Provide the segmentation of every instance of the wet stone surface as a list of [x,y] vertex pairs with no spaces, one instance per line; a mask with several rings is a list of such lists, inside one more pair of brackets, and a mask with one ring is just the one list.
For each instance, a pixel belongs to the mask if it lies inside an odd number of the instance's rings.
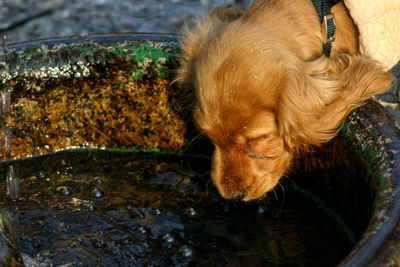
[[[335,265],[352,249],[347,237],[314,202],[287,186],[266,198],[263,202],[243,203],[222,200],[209,181],[207,173],[209,160],[174,156],[164,156],[146,153],[139,154],[96,151],[90,152],[65,152],[14,162],[13,167],[20,178],[21,190],[18,200],[10,200],[5,193],[5,183],[0,184],[2,208],[10,220],[17,245],[27,266],[187,266],[295,266]],[[8,168],[3,163],[0,172]]]

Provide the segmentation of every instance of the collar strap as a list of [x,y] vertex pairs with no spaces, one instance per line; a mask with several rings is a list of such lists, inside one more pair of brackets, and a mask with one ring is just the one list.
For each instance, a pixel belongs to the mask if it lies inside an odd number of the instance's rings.
[[329,57],[331,53],[332,43],[335,39],[336,35],[336,27],[334,14],[331,13],[331,8],[340,2],[342,1],[340,0],[312,0],[312,2],[313,2],[319,17],[321,24],[324,22],[325,23],[326,35],[326,43],[323,44],[323,48],[322,50],[324,54],[328,57]]

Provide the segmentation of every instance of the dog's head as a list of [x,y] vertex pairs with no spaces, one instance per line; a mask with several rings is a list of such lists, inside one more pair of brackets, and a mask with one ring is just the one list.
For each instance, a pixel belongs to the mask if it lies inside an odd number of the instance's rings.
[[[292,158],[290,151],[285,145],[284,139],[280,136],[278,128],[276,114],[270,109],[250,111],[251,107],[247,109],[237,110],[233,109],[229,111],[220,123],[214,121],[215,125],[210,125],[208,120],[204,118],[200,108],[196,108],[195,118],[197,123],[215,145],[215,150],[213,156],[212,171],[211,176],[215,185],[219,192],[224,198],[231,199],[240,199],[246,201],[261,197],[267,192],[274,188],[275,186],[288,169]],[[246,113],[252,116],[246,116]]]
[[[211,174],[213,181],[219,192],[224,198],[248,200],[259,198],[275,187],[279,180],[289,168],[292,157],[291,149],[287,145],[279,130],[278,101],[281,89],[285,86],[286,77],[281,64],[270,64],[274,57],[269,49],[263,50],[254,46],[251,52],[251,47],[239,45],[232,47],[224,47],[215,54],[216,50],[208,51],[197,59],[196,72],[194,83],[196,97],[195,98],[194,119],[199,129],[206,134],[215,146]],[[226,41],[219,44],[214,40],[208,45],[220,47],[225,45]]]
[[279,180],[290,168],[292,159],[298,151],[306,149],[311,145],[318,145],[329,140],[335,136],[342,122],[351,109],[357,107],[374,94],[383,92],[390,87],[391,75],[385,72],[373,61],[354,55],[338,55],[330,59],[323,56],[307,61],[302,60],[299,56],[302,52],[300,48],[281,36],[277,36],[258,28],[257,25],[247,25],[239,20],[231,23],[228,28],[221,24],[218,29],[211,27],[216,21],[209,21],[195,34],[189,34],[182,46],[183,55],[178,73],[178,80],[180,84],[194,89],[194,119],[199,129],[206,134],[215,146],[211,175],[214,183],[222,196],[229,199],[241,199],[245,201],[261,198],[277,184]]

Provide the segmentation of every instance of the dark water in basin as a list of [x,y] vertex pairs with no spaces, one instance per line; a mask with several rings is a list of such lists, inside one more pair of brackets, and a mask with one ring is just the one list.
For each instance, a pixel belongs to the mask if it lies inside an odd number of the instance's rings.
[[[12,224],[16,241],[27,266],[122,266],[329,266],[334,266],[352,249],[347,237],[330,218],[310,200],[289,186],[277,190],[276,195],[271,194],[262,202],[246,203],[225,201],[219,197],[207,175],[209,163],[208,159],[149,154],[121,153],[101,151],[86,152],[64,152],[53,155],[13,163],[14,170],[20,178],[21,196],[17,201],[8,200],[5,196],[5,183],[1,183],[1,205]],[[3,173],[9,166],[0,166]]]

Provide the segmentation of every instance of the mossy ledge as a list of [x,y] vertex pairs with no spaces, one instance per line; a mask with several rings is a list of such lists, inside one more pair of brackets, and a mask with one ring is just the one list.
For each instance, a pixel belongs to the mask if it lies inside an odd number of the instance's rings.
[[[163,151],[181,151],[185,142],[186,125],[185,120],[185,110],[182,106],[181,95],[176,87],[170,84],[174,74],[170,71],[177,65],[176,55],[177,47],[176,42],[152,42],[144,39],[119,42],[108,42],[85,41],[68,44],[58,42],[52,45],[40,42],[25,46],[9,47],[0,58],[0,64],[3,68],[0,73],[2,91],[11,94],[9,105],[8,111],[0,118],[2,150],[1,159],[23,157],[56,151],[68,148],[85,147],[136,149],[159,149]],[[7,142],[12,144],[7,148]]]

